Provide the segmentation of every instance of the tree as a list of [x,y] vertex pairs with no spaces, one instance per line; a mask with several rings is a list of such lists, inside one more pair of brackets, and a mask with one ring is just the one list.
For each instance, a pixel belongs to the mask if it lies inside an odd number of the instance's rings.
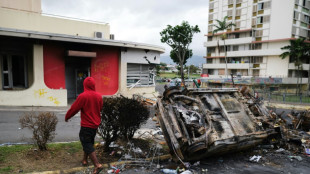
[[184,85],[184,66],[186,62],[193,54],[191,49],[189,49],[189,46],[192,41],[193,35],[200,32],[198,25],[194,26],[190,26],[188,22],[184,21],[180,24],[182,25],[177,25],[173,27],[171,25],[167,25],[167,29],[166,27],[161,33],[160,31],[161,38],[161,42],[164,43],[168,44],[172,49],[170,53],[170,56],[174,62],[180,65],[180,70],[182,82]]
[[[235,24],[231,22],[232,23],[227,23],[227,21],[226,21],[228,17],[229,16],[225,16],[223,20],[224,21],[216,20],[217,21],[217,25],[213,25],[216,29],[212,32],[214,37],[215,32],[216,33],[221,31],[224,33],[221,36],[222,41],[223,39],[224,44],[225,60],[226,67],[225,68],[225,75],[227,79],[227,51],[225,43],[225,40],[227,37],[226,33],[223,32],[228,29],[229,29],[233,26],[235,26]],[[219,39],[218,41],[218,46],[219,44]]]
[[[280,55],[281,58],[284,59],[289,56],[294,63],[298,70],[297,76],[296,89],[296,94],[298,94],[302,91],[300,91],[300,86],[299,82],[301,78],[302,62],[301,60],[304,58],[309,58],[309,53],[310,45],[307,43],[306,43],[304,38],[299,38],[295,40],[290,40],[290,45],[285,46],[280,49],[285,50],[287,50]],[[309,84],[309,78],[308,79],[308,86]],[[307,75],[309,76],[309,74]]]

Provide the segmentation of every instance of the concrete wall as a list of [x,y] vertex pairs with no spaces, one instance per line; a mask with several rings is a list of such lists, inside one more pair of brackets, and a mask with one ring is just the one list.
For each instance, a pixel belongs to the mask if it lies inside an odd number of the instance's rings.
[[287,77],[288,73],[288,67],[289,63],[288,59],[282,59],[278,56],[268,56],[267,59],[267,67],[265,76],[280,77]]
[[0,7],[4,7],[8,8],[21,10],[25,11],[29,11],[39,13],[41,13],[41,0],[0,0]]
[[[132,49],[128,49],[126,50],[122,50],[121,52],[120,61],[120,65],[119,72],[120,70],[119,76],[120,74],[119,83],[119,93],[123,95],[128,97],[132,97],[133,94],[137,94],[144,95],[142,96],[153,98],[151,97],[157,96],[157,94],[155,90],[155,86],[144,87],[138,86],[131,89],[127,87],[127,63],[129,63],[148,64],[148,63],[144,57],[146,56],[148,60],[152,63],[159,64],[160,62],[160,56],[159,52],[151,51],[146,52],[145,50]],[[156,59],[153,58],[156,56]]]
[[42,15],[38,13],[23,11],[4,8],[0,8],[0,27],[5,28],[17,29],[22,30],[28,30],[42,32],[70,35],[87,37],[94,38],[94,32],[103,32],[105,39],[109,39],[110,31],[110,27],[108,24],[104,24],[88,22],[75,20],[71,20],[62,18],[46,16]]
[[64,89],[54,90],[47,87],[44,82],[43,63],[43,45],[33,45],[33,83],[28,89],[17,91],[0,91],[0,105],[23,106],[67,106],[67,91]]
[[293,23],[294,5],[294,1],[292,0],[274,0],[272,1],[271,2],[271,6],[272,12],[271,10],[270,24],[269,39],[271,40],[276,39],[291,38],[292,28]]

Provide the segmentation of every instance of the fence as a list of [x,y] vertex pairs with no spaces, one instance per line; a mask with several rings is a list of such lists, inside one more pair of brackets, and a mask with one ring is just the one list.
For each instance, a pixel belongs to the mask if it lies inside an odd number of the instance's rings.
[[290,93],[283,93],[267,91],[255,91],[254,89],[254,96],[256,95],[260,98],[269,101],[277,102],[290,103],[301,103],[310,104],[310,96],[307,94],[300,94],[298,95]]

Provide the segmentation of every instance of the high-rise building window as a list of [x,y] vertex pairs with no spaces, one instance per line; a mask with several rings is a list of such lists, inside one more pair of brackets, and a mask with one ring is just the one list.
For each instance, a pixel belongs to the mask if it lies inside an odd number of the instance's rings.
[[264,3],[258,3],[258,10],[263,10],[264,8]]

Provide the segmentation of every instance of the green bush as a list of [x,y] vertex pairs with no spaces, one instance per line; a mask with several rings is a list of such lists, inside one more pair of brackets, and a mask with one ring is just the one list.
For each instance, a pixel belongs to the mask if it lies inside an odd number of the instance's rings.
[[141,103],[136,100],[123,97],[114,97],[112,98],[104,98],[103,106],[101,116],[102,120],[98,130],[105,142],[105,149],[109,149],[109,145],[114,141],[120,138],[123,139],[132,139],[134,133],[141,125],[143,123],[148,119],[149,113],[148,109]]

